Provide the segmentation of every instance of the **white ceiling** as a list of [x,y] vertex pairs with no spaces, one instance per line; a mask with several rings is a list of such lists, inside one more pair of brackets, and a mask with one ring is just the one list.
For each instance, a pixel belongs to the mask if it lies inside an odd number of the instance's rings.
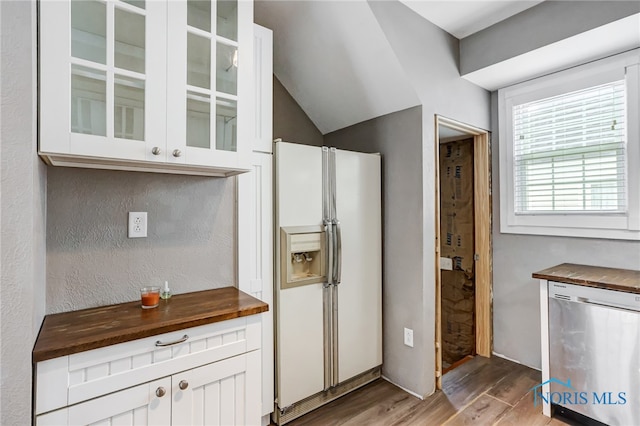
[[454,0],[442,1],[420,0],[399,0],[404,4],[431,22],[459,39],[461,39],[501,21],[521,12],[542,2],[543,0],[530,1],[526,0],[500,0],[496,1],[476,0]]

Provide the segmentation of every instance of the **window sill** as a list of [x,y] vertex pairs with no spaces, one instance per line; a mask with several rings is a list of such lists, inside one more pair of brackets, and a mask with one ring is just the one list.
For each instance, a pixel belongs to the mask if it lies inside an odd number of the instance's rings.
[[623,240],[640,241],[640,231],[625,229],[612,229],[592,228],[570,227],[519,225],[513,225],[505,224],[500,226],[500,232],[506,234],[514,234],[537,235],[566,237],[589,238],[619,240]]

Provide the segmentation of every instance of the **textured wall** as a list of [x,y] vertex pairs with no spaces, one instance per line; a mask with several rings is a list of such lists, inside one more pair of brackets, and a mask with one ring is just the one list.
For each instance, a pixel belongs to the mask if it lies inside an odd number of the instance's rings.
[[[411,215],[411,221],[404,219],[405,233],[410,233],[411,240],[420,240],[411,256],[418,256],[421,261],[411,265],[412,275],[418,280],[390,282],[384,282],[389,288],[385,291],[406,293],[401,303],[391,305],[391,309],[385,312],[386,326],[392,332],[393,338],[385,341],[385,365],[389,379],[422,396],[432,393],[435,388],[435,210],[435,139],[434,116],[438,114],[481,128],[489,129],[489,111],[490,97],[488,92],[460,78],[458,67],[458,40],[396,1],[383,2],[367,0],[422,103],[422,144],[406,154],[422,164],[419,172],[407,176],[406,184],[411,186],[413,193],[402,196],[400,205],[408,215],[411,207],[418,203],[417,220]],[[403,327],[414,328],[414,348],[407,348],[401,341]],[[394,145],[397,139],[390,134],[387,143]],[[397,253],[401,256],[408,253]]]
[[[493,197],[493,309],[494,351],[529,366],[541,369],[539,288],[537,280],[530,277],[533,272],[562,263],[572,263],[632,269],[640,269],[640,242],[631,241],[508,234],[500,234],[500,197]],[[499,145],[497,99],[497,91],[492,96],[492,193],[499,194]]]
[[280,138],[284,141],[316,146],[323,146],[323,136],[306,114],[280,82],[274,75],[273,90],[273,138]]
[[383,222],[383,374],[392,380],[397,380],[402,386],[415,391],[421,387],[420,378],[415,373],[418,366],[413,363],[412,355],[416,350],[403,345],[402,326],[417,329],[421,319],[420,304],[422,288],[421,264],[423,260],[421,234],[418,230],[422,219],[422,189],[420,180],[422,164],[420,155],[422,140],[422,120],[421,107],[415,107],[367,121],[325,135],[325,144],[339,148],[367,152],[378,152],[382,153]]
[[[235,285],[235,178],[228,179],[146,173],[60,168],[50,168],[48,173],[47,214],[47,313],[53,313],[134,300],[139,298],[139,287],[149,285],[158,285],[168,280],[174,293],[179,293]],[[148,211],[148,238],[127,238],[128,211]]]
[[37,158],[36,121],[36,53],[35,46],[36,24],[35,1],[1,1],[0,6],[0,123],[1,193],[0,222],[1,233],[0,254],[1,276],[0,297],[0,425],[25,425],[31,423],[31,351],[45,311],[45,215],[46,166]]

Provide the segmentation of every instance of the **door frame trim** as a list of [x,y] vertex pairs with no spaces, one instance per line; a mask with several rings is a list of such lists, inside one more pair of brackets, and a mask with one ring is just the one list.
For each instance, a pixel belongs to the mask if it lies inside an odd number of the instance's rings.
[[435,245],[435,260],[436,328],[435,332],[436,364],[436,389],[442,389],[442,335],[441,286],[440,253],[441,255],[440,226],[441,215],[440,208],[440,159],[439,126],[443,126],[466,133],[473,137],[474,159],[474,229],[475,243],[474,252],[479,255],[475,262],[475,329],[476,353],[481,356],[490,357],[492,350],[492,262],[491,239],[491,180],[490,139],[488,131],[436,114],[434,118],[435,138],[435,223],[436,230]]

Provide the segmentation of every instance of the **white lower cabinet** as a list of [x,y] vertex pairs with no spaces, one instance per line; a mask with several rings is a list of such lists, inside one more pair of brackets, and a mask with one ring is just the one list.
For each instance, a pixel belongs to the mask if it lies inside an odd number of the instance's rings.
[[[261,327],[259,315],[255,315],[151,337],[40,362],[36,364],[36,426],[89,425],[259,425],[261,417]],[[163,346],[164,342],[181,341],[175,345]]]
[[185,372],[172,377],[172,408],[171,421],[172,425],[235,425],[254,424],[260,417],[260,351],[255,351],[248,354],[242,355]]

